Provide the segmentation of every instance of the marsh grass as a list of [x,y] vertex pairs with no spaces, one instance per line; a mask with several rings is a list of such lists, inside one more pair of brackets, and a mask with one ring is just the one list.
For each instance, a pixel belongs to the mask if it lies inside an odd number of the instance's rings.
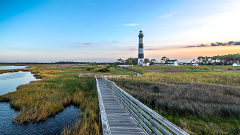
[[[100,72],[99,70],[107,68],[108,70],[109,68],[109,72],[107,72],[108,74],[119,75],[130,75],[134,76],[137,75],[131,72],[129,72],[129,70],[119,67],[116,67],[104,65],[95,65],[90,67],[86,67],[82,70],[86,70],[85,74],[86,73],[100,73]],[[91,72],[89,72],[89,68],[91,68]]]
[[230,71],[227,71],[223,72],[181,72],[167,73],[149,72],[143,74],[139,77],[135,76],[132,78],[127,79],[130,80],[144,82],[157,82],[173,84],[184,83],[194,82],[201,83],[208,83],[224,85],[235,86],[240,86],[240,73],[238,73]]
[[27,69],[10,69],[6,70],[0,70],[0,74],[7,73],[9,73],[10,71],[10,73],[22,71],[30,71]]
[[239,67],[227,66],[167,66],[153,65],[151,66],[130,66],[126,68],[129,70],[131,70],[140,73],[155,72],[187,72],[222,72],[230,70],[235,71],[239,70]]
[[139,77],[135,76],[131,78],[113,79],[116,83],[130,94],[160,114],[164,117],[191,134],[240,134],[240,73],[238,67],[222,66],[179,66],[175,67],[171,66],[151,66],[147,67],[133,66],[126,69],[138,72],[143,74]]
[[116,84],[122,88],[127,92],[132,95],[143,103],[152,108],[158,112],[164,117],[171,121],[175,124],[179,126],[189,133],[198,134],[217,134],[236,133],[240,131],[240,87],[223,86],[210,84],[194,83],[173,84],[141,82],[131,81],[124,81],[114,80]]
[[137,75],[131,72],[129,72],[129,70],[119,67],[114,68],[116,67],[114,67],[109,68],[112,70],[109,72],[110,74],[119,75],[128,75],[135,76]]
[[94,78],[77,78],[79,73],[84,73],[89,66],[75,65],[62,65],[52,64],[43,65],[37,64],[39,65],[30,65],[38,68],[28,69],[37,76],[41,76],[42,80],[36,81],[26,85],[22,85],[14,92],[8,93],[4,95],[0,96],[0,102],[10,102],[11,107],[12,107],[19,111],[18,115],[13,118],[13,122],[14,121],[18,123],[36,122],[40,121],[45,120],[50,116],[54,115],[60,111],[66,106],[71,104],[78,105],[81,110],[81,118],[73,127],[65,129],[62,134],[99,134],[98,119],[98,109],[96,89],[95,82]]

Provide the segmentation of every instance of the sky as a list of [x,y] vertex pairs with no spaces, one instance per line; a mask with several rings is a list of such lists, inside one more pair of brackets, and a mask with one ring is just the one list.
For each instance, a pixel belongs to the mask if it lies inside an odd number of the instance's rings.
[[[160,60],[163,56],[183,62],[189,62],[199,56],[210,56],[240,53],[240,0],[135,0],[0,0],[0,62],[45,62],[68,61],[99,62],[113,62],[120,58],[125,59],[130,57],[137,58],[138,54],[138,34],[141,29],[144,35],[144,52],[145,58]],[[230,41],[235,41],[232,43],[227,43]]]

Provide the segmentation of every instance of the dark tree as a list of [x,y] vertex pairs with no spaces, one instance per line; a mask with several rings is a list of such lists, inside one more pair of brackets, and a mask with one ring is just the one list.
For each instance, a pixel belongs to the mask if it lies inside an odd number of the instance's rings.
[[127,59],[125,63],[127,65],[132,65],[132,61],[129,59]]
[[148,58],[144,58],[144,62],[149,62],[150,60]]

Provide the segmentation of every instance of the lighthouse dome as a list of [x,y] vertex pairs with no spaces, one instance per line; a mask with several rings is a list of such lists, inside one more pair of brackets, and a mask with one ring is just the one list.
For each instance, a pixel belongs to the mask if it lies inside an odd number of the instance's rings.
[[141,31],[140,29],[138,37],[141,38],[144,36],[143,33],[142,29]]

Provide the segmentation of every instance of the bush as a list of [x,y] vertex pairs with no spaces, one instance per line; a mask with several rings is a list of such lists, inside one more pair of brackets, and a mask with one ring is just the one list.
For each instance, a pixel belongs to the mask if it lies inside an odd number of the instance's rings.
[[94,67],[92,67],[85,69],[88,71],[92,71],[90,70],[94,69]]
[[107,68],[115,67],[113,65],[108,65]]
[[234,70],[232,68],[228,68],[228,70]]
[[110,69],[106,68],[101,68],[103,69],[99,69],[98,72],[110,72]]
[[206,68],[202,68],[205,70],[209,70],[209,69],[205,67]]

